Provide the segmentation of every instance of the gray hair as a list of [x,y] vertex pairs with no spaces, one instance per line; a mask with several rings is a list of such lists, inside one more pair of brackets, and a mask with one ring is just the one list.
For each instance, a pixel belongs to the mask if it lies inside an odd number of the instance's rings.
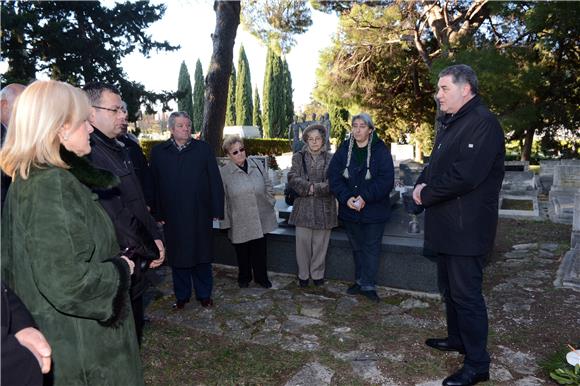
[[243,146],[243,142],[242,138],[238,135],[229,135],[225,137],[225,138],[222,145],[222,150],[223,148],[224,153],[229,153],[229,150],[234,144],[239,143]]
[[478,80],[476,75],[474,71],[470,66],[463,64],[458,64],[444,68],[439,74],[439,78],[446,76],[452,76],[452,82],[455,84],[470,84],[471,92],[474,96],[478,94]]
[[372,119],[368,113],[360,113],[352,117],[351,121],[351,125],[355,123],[353,122],[356,120],[361,120],[369,127],[373,130],[375,129]]
[[302,134],[302,138],[303,142],[307,142],[310,134],[313,131],[318,131],[322,137],[324,142],[326,139],[326,129],[323,125],[319,124],[312,124],[305,128]]
[[[374,132],[375,128],[371,118],[369,114],[365,113],[360,113],[352,117],[351,124],[354,124],[355,120],[361,120]],[[348,179],[349,177],[348,167],[349,167],[352,157],[352,151],[354,144],[354,137],[351,133],[349,140],[349,144],[347,156],[347,162],[345,168],[343,172],[343,176]],[[367,146],[367,150],[366,169],[365,180],[371,180],[370,165],[371,151],[373,135],[371,133]]]
[[182,111],[178,111],[176,112],[172,112],[169,117],[168,120],[168,128],[173,129],[175,128],[175,122],[177,118],[182,117],[189,119],[191,122],[191,119],[187,112]]

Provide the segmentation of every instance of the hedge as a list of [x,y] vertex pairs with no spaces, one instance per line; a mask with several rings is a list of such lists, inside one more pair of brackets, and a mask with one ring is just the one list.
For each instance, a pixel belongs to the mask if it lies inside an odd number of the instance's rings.
[[[269,139],[255,138],[246,138],[244,141],[244,146],[248,155],[280,155],[287,152],[292,152],[290,139],[278,138]],[[165,142],[164,140],[153,140],[145,139],[140,141],[141,146],[146,157],[149,158],[151,150],[157,144]]]

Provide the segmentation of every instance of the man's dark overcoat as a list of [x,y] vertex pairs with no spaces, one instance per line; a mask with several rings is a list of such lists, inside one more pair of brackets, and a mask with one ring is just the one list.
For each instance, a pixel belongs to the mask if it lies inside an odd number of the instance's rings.
[[455,115],[447,114],[439,119],[440,129],[437,135],[429,164],[422,172],[416,183],[427,183],[421,194],[422,204],[426,208],[425,221],[425,247],[435,252],[452,255],[474,256],[487,254],[493,246],[498,216],[498,200],[504,174],[505,147],[503,131],[496,117],[483,105],[479,95],[468,101]]
[[201,263],[211,263],[213,259],[212,246],[213,218],[224,218],[224,192],[222,182],[214,153],[206,142],[194,140],[180,152],[171,139],[154,147],[151,152],[150,164],[154,182],[155,191],[154,216],[159,221],[164,221],[164,231],[166,243],[168,264],[175,268],[189,268]]

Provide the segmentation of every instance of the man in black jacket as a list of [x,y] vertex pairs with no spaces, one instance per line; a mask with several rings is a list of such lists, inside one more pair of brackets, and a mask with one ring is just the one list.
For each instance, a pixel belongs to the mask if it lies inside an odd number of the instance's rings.
[[465,354],[464,366],[442,382],[444,386],[472,385],[488,379],[490,358],[487,349],[488,322],[486,306],[482,293],[482,282],[484,259],[493,247],[498,217],[498,201],[504,173],[505,148],[503,131],[496,118],[483,104],[478,94],[477,76],[469,66],[460,64],[448,67],[439,74],[437,98],[442,114],[438,119],[439,128],[429,163],[418,178],[413,194],[415,202],[425,207],[425,248],[437,252],[439,284],[446,304],[448,337],[441,339],[427,339],[426,345],[442,351],[456,351]]
[[120,179],[120,184],[112,189],[96,191],[100,202],[111,218],[114,225],[121,249],[133,248],[146,243],[145,237],[154,239],[156,245],[159,251],[159,258],[149,263],[141,260],[142,256],[135,255],[135,271],[132,277],[132,285],[131,292],[133,313],[139,342],[141,342],[144,319],[143,298],[147,283],[143,273],[147,265],[151,268],[156,268],[164,262],[165,250],[160,232],[155,221],[148,211],[140,184],[133,167],[127,148],[115,138],[121,133],[122,122],[126,120],[127,111],[123,104],[118,91],[113,86],[102,83],[89,83],[83,88],[87,94],[93,109],[89,121],[95,130],[90,135],[91,146],[92,150],[89,156],[91,163],[96,167],[110,171]]
[[37,327],[30,313],[17,295],[2,281],[1,286],[1,353],[1,375],[2,385],[41,386],[43,382],[43,374],[49,373],[51,366],[51,347]]

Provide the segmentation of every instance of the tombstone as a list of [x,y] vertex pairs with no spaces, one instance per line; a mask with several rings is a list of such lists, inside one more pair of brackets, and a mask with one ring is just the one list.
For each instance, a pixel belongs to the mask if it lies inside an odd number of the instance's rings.
[[502,191],[512,195],[527,195],[525,196],[533,195],[537,195],[537,187],[535,175],[532,171],[506,171],[504,177],[502,184]]
[[580,166],[580,159],[562,159],[561,161],[560,159],[560,164],[566,166]]
[[529,161],[505,161],[504,166],[504,170],[507,171],[519,171],[524,172],[529,170]]
[[539,184],[541,189],[544,194],[548,194],[549,191],[553,183],[554,169],[561,164],[560,160],[544,160],[539,162],[540,166],[539,177]]
[[414,146],[409,144],[404,144],[392,143],[390,144],[391,150],[391,154],[396,165],[398,165],[401,161],[406,160],[414,160]]
[[572,229],[571,242],[571,249],[575,248],[580,249],[580,193],[576,193],[574,200],[574,204]]
[[580,166],[558,165],[554,170],[554,177],[553,184],[549,193],[549,215],[552,221],[562,223],[571,224],[573,219],[574,205],[574,196],[580,192]]

